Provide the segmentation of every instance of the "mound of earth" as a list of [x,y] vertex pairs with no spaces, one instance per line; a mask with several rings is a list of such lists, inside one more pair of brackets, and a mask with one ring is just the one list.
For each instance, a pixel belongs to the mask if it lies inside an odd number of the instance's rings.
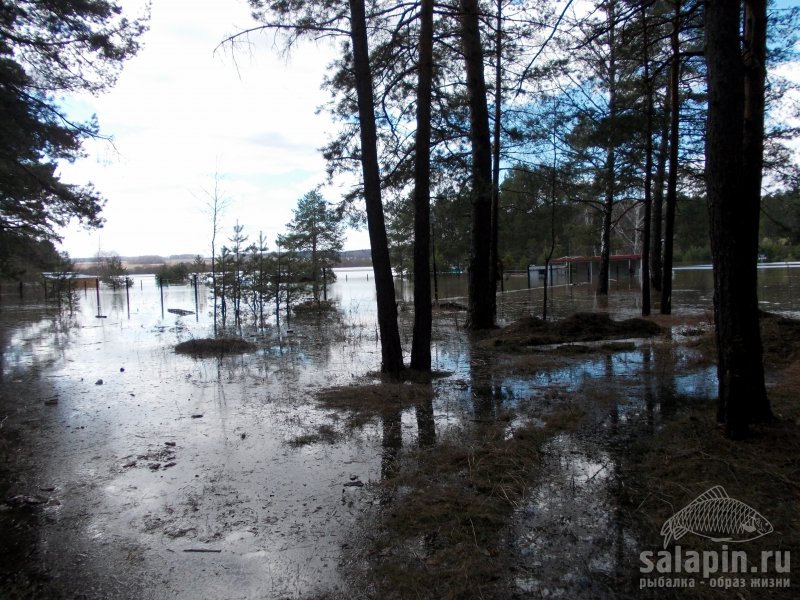
[[241,354],[253,351],[257,348],[255,345],[241,338],[235,337],[222,337],[218,338],[209,338],[193,339],[177,344],[174,350],[178,353],[187,354],[194,356],[219,356],[227,354]]
[[528,317],[515,322],[491,335],[483,341],[482,345],[492,347],[501,347],[510,349],[553,344],[594,341],[612,339],[649,337],[661,334],[663,330],[659,325],[651,321],[635,318],[614,322],[607,313],[576,313],[560,321],[547,322],[535,317]]
[[765,367],[784,367],[800,359],[800,320],[791,319],[777,314],[760,311],[760,323]]

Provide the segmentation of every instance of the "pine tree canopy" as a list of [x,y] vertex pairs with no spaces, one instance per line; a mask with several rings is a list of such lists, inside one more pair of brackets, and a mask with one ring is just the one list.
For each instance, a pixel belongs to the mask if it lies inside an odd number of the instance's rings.
[[71,120],[61,104],[64,95],[82,92],[96,94],[109,88],[116,80],[123,62],[138,51],[138,38],[145,29],[146,18],[128,20],[117,3],[104,0],[0,0],[0,235],[5,241],[58,240],[58,229],[74,218],[90,228],[102,225],[100,214],[104,201],[90,183],[78,185],[61,182],[58,163],[74,161],[83,155],[82,141],[99,135],[96,118],[81,123]]

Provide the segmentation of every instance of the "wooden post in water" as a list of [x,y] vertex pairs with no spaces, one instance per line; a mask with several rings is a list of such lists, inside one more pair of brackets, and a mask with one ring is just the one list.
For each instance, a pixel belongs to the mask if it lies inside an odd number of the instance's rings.
[[162,319],[164,319],[164,307],[163,286],[163,278],[159,277],[158,279],[158,283],[160,292],[160,299],[161,309]]
[[434,299],[434,305],[438,307],[439,303],[438,284],[438,278],[436,258],[435,239],[435,228],[433,219],[431,219],[430,247],[432,266],[433,287]]
[[194,288],[195,306],[196,321],[199,322],[199,308],[198,285],[198,275],[195,273],[193,277],[194,284]]
[[95,278],[96,296],[97,308],[97,312],[96,317],[101,319],[101,315],[100,292],[100,282],[99,278]]
[[125,282],[126,300],[127,312],[127,316],[130,321],[130,300],[129,289],[133,282],[129,280],[126,275]]
[[19,296],[21,301],[23,300],[24,290],[24,285],[22,281],[20,281],[19,284]]

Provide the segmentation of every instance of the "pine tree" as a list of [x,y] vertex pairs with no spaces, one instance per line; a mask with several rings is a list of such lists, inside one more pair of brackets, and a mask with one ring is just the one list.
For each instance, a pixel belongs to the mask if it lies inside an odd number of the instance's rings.
[[117,2],[102,0],[21,0],[0,3],[0,126],[0,237],[59,240],[58,229],[74,218],[91,228],[102,225],[101,211],[104,201],[90,184],[80,185],[63,183],[60,179],[56,165],[61,161],[73,161],[82,156],[82,141],[99,135],[98,123],[93,119],[80,124],[71,120],[57,100],[56,96],[79,92],[99,93],[112,86],[124,62],[138,51],[137,39],[145,27],[143,19],[127,20]]
[[331,280],[333,267],[337,264],[344,242],[344,226],[335,209],[327,203],[318,191],[310,191],[298,200],[297,206],[293,212],[294,218],[286,226],[285,247],[307,254],[310,264],[310,276],[314,301],[319,305],[321,298],[321,287]]

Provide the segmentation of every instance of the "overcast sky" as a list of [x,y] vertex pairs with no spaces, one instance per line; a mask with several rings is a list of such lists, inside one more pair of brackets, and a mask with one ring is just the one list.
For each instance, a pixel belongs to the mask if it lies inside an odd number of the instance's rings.
[[[287,58],[280,55],[262,35],[254,37],[252,51],[241,49],[235,53],[215,48],[228,34],[254,25],[245,0],[198,0],[191,2],[153,0],[150,29],[143,38],[143,50],[126,64],[115,88],[100,97],[68,99],[72,114],[81,117],[97,113],[102,133],[113,137],[113,145],[96,141],[87,146],[89,158],[61,168],[63,180],[76,183],[91,181],[108,201],[103,213],[107,222],[101,230],[88,232],[76,226],[66,229],[62,246],[73,258],[92,256],[101,251],[123,255],[192,253],[207,255],[210,251],[211,220],[204,208],[216,171],[221,177],[221,189],[231,202],[223,217],[222,239],[227,239],[237,218],[254,240],[263,229],[273,249],[276,234],[282,231],[299,197],[325,181],[324,161],[318,150],[335,130],[326,113],[314,114],[327,97],[319,86],[336,49],[329,45],[306,44]],[[346,249],[368,248],[366,232],[351,232]],[[324,197],[337,201],[343,190],[323,188]],[[121,3],[136,13],[138,2],[125,0]]]

